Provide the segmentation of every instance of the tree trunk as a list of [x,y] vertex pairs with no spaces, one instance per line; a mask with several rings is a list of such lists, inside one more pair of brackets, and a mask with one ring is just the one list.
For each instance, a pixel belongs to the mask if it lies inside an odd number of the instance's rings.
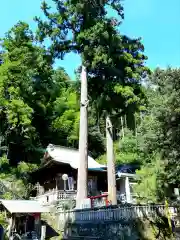
[[109,116],[107,116],[106,119],[106,132],[107,156],[107,165],[108,183],[108,198],[110,202],[111,200],[112,205],[117,205],[116,187],[116,183],[115,166],[114,159],[113,142],[113,129],[111,120]]
[[79,159],[78,178],[77,191],[76,208],[81,208],[82,201],[86,198],[87,198],[87,179],[88,159],[88,121],[87,110],[88,106],[87,81],[87,75],[85,67],[83,65],[82,69],[81,78],[81,93],[80,112],[80,120],[79,139]]
[[121,119],[121,126],[122,138],[124,138],[124,123],[122,115],[120,119]]

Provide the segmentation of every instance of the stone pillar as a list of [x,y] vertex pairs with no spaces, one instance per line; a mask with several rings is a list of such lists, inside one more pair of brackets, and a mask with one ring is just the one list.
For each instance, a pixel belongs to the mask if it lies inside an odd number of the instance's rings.
[[131,201],[130,188],[129,177],[126,177],[125,180],[125,186],[126,200],[129,204]]
[[41,227],[41,240],[45,240],[46,236],[46,226],[44,225],[42,226]]

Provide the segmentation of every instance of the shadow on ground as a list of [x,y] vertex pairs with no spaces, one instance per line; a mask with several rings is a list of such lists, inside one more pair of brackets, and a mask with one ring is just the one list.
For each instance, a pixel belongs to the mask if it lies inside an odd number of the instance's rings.
[[172,230],[169,225],[168,219],[160,212],[158,211],[158,207],[156,210],[156,217],[151,218],[146,216],[145,212],[144,215],[142,219],[138,219],[136,222],[135,226],[137,231],[140,238],[138,239],[143,240],[150,240],[154,239],[163,240],[173,240],[174,238],[173,233],[172,235]]
[[42,225],[46,226],[46,239],[51,239],[51,238],[60,236],[58,232],[53,229],[46,221],[41,220],[41,225]]

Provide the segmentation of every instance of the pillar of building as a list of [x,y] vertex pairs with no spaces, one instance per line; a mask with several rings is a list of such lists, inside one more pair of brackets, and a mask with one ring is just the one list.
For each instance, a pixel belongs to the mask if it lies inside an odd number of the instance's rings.
[[130,203],[131,202],[131,198],[130,189],[129,177],[126,177],[125,180],[125,187],[126,199],[127,203]]

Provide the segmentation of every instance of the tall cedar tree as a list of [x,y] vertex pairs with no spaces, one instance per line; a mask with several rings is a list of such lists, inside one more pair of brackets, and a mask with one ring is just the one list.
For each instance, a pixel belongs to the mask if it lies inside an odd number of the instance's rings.
[[[55,11],[43,1],[42,9],[46,17],[45,22],[39,18],[35,18],[38,23],[38,37],[41,42],[48,36],[51,40],[50,51],[54,58],[63,58],[66,53],[73,52],[80,54],[83,64],[87,67],[89,84],[89,97],[97,108],[96,115],[97,122],[101,113],[106,112],[120,114],[128,113],[128,119],[132,118],[134,111],[138,109],[142,103],[143,93],[141,90],[141,79],[147,74],[148,70],[144,65],[146,58],[143,54],[144,48],[139,39],[131,39],[126,36],[120,35],[118,29],[123,17],[123,8],[120,0],[115,0],[99,1],[95,0],[89,1],[85,0],[81,1],[77,0],[63,1],[57,0],[53,0],[56,9]],[[118,18],[109,18],[108,13],[109,8],[116,11]],[[130,119],[132,127],[134,125]]]

